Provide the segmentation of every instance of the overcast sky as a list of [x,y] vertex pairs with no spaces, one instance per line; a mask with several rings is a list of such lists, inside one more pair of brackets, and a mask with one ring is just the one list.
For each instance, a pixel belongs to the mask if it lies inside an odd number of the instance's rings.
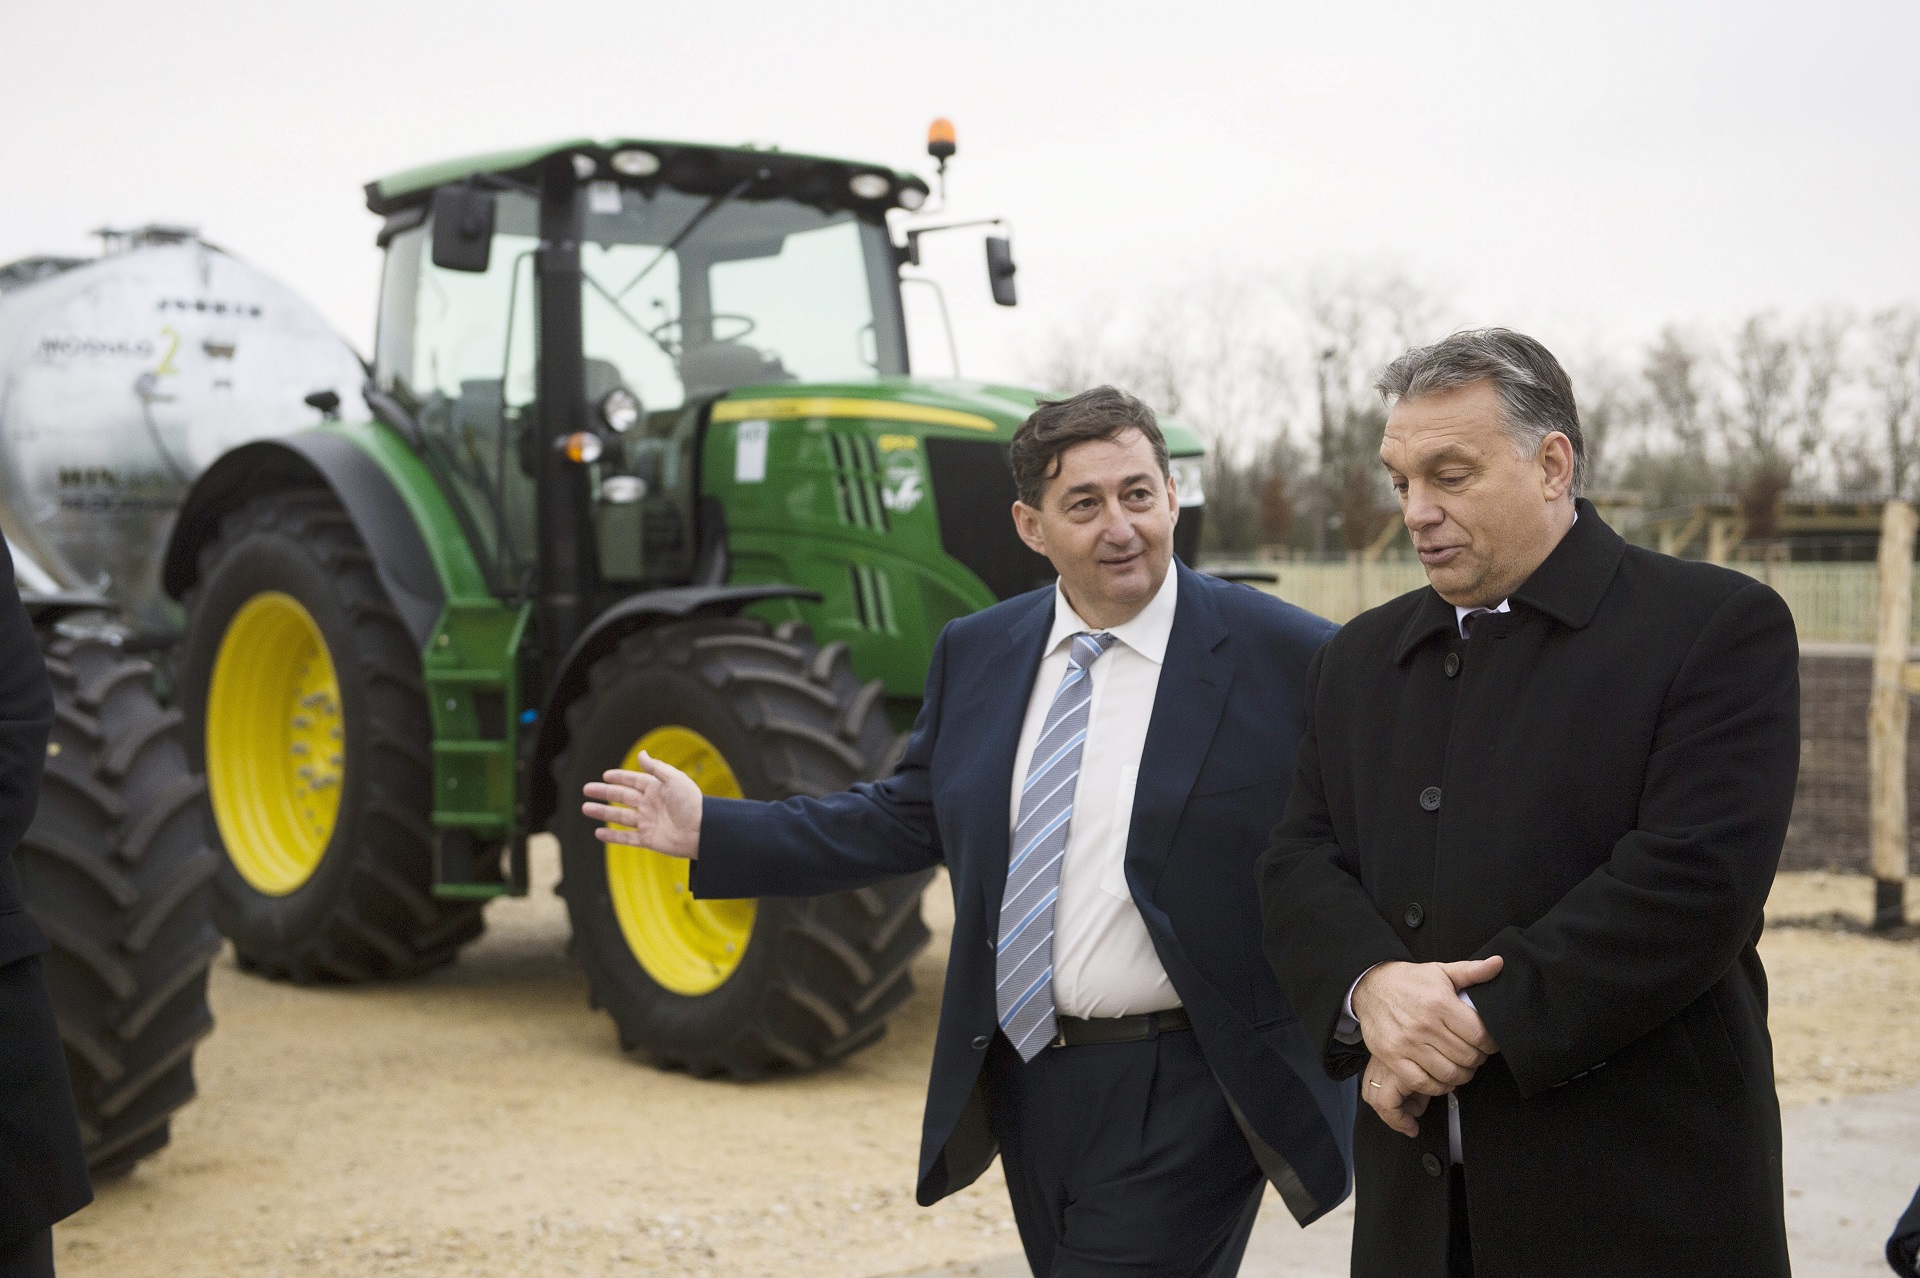
[[371,178],[433,159],[583,135],[753,141],[910,167],[931,178],[923,130],[935,114],[955,120],[961,145],[950,178],[954,212],[1012,217],[1023,304],[1006,313],[987,304],[978,241],[943,245],[932,263],[956,307],[967,374],[1016,379],[1048,336],[1108,309],[1215,275],[1387,267],[1404,270],[1450,298],[1457,318],[1528,327],[1552,344],[1634,349],[1664,321],[1717,325],[1756,309],[1873,308],[1920,298],[1920,7],[1912,3],[1545,4],[1023,3],[505,3],[173,4],[0,2],[0,261],[42,251],[91,251],[86,232],[103,223],[183,220],[310,296],[361,351],[370,347],[378,258],[360,187]]

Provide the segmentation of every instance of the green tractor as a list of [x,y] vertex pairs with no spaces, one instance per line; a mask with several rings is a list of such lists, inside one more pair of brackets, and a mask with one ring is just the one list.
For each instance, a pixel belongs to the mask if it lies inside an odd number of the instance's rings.
[[[362,981],[430,970],[480,933],[487,899],[528,891],[527,836],[556,834],[576,956],[628,1052],[702,1076],[752,1078],[836,1061],[881,1036],[928,934],[918,912],[924,877],[816,899],[694,901],[683,861],[599,844],[578,808],[581,784],[645,751],[688,770],[709,794],[769,799],[828,793],[890,770],[916,712],[933,641],[947,621],[1052,580],[1011,529],[1007,440],[1036,402],[1028,390],[911,377],[900,284],[931,225],[890,233],[888,215],[922,208],[926,184],[881,166],[776,151],[639,141],[563,143],[419,168],[368,185],[386,258],[368,403],[372,415],[238,448],[215,461],[190,490],[165,554],[164,586],[188,613],[177,669],[192,763],[203,772],[219,851],[215,917],[247,969],[289,981]],[[1170,431],[1183,500],[1198,502],[1198,440]],[[995,300],[1012,305],[1012,260],[1004,239],[987,241]],[[1186,511],[1179,549],[1191,560],[1201,512]]]

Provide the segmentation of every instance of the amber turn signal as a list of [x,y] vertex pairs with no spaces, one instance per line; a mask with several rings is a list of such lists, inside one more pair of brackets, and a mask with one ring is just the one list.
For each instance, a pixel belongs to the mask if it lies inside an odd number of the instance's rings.
[[570,434],[563,440],[563,451],[569,460],[576,463],[590,463],[596,461],[601,456],[603,447],[602,442],[598,436],[590,432],[581,431]]

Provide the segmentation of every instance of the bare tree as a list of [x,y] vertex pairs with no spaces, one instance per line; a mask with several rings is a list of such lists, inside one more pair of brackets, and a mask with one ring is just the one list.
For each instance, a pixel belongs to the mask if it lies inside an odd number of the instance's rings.
[[1758,313],[1744,322],[1735,334],[1730,367],[1735,395],[1721,420],[1749,538],[1768,538],[1776,531],[1779,503],[1803,464],[1816,455],[1825,437],[1827,412],[1838,371],[1848,323],[1833,315],[1809,322],[1797,333],[1784,333],[1776,317]]
[[1905,497],[1912,492],[1920,455],[1920,309],[1907,305],[1882,310],[1871,317],[1863,379],[1872,396],[1873,421],[1884,441],[1885,486],[1893,495]]
[[1410,348],[1441,337],[1440,305],[1426,290],[1400,274],[1372,276],[1350,273],[1316,279],[1308,288],[1305,301],[1309,350],[1315,352],[1318,464],[1315,521],[1316,548],[1325,546],[1325,530],[1336,529],[1347,550],[1368,547],[1398,514],[1377,454],[1387,414],[1373,385],[1384,365]]

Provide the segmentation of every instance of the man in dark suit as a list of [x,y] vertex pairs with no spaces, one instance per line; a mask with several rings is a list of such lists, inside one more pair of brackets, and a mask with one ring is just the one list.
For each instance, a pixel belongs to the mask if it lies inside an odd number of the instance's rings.
[[1150,410],[1128,395],[1104,387],[1036,410],[1011,444],[1019,534],[1057,569],[1060,582],[950,624],[935,645],[920,716],[900,767],[889,779],[825,798],[759,803],[702,798],[691,780],[655,760],[589,787],[588,816],[632,828],[598,836],[692,857],[695,894],[719,898],[835,892],[944,863],[950,871],[956,919],[925,1115],[917,1199],[927,1205],[973,1182],[999,1151],[1027,1257],[1036,1275],[1224,1275],[1236,1273],[1267,1176],[1303,1225],[1344,1199],[1354,1093],[1329,1079],[1262,959],[1252,866],[1282,803],[1299,736],[1306,665],[1333,627],[1274,598],[1191,572],[1171,554],[1178,507],[1163,441]]
[[49,943],[23,907],[13,852],[32,821],[38,798],[53,714],[52,695],[36,636],[15,584],[10,555],[0,543],[5,585],[0,590],[0,1278],[49,1278],[53,1273],[51,1225],[92,1200],[77,1117],[42,960]]
[[1789,610],[1774,592],[1746,575],[1629,546],[1577,495],[1585,461],[1568,377],[1539,342],[1497,329],[1462,333],[1398,359],[1378,384],[1391,409],[1380,452],[1431,585],[1357,617],[1316,658],[1295,790],[1259,870],[1268,954],[1332,1075],[1365,1074],[1357,1131],[1354,1275],[1786,1276],[1779,1119],[1757,940],[1794,793],[1799,748],[1797,646]]

